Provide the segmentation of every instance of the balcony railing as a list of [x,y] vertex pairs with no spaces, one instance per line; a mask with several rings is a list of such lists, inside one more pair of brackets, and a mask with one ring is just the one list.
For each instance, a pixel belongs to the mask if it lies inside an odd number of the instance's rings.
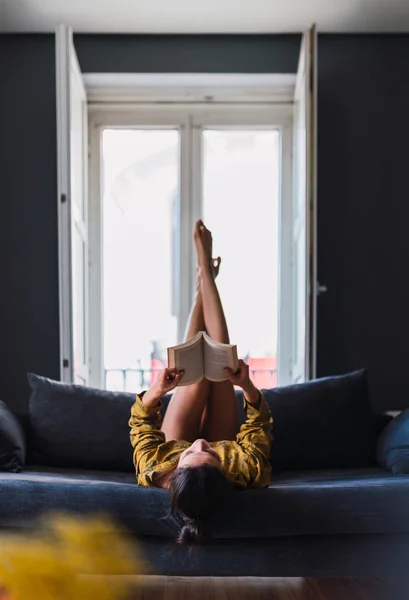
[[[105,388],[114,391],[119,391],[135,393],[139,391],[148,389],[155,381],[161,369],[130,369],[105,369]],[[277,387],[277,374],[275,369],[250,369],[250,376],[257,388],[267,388]]]

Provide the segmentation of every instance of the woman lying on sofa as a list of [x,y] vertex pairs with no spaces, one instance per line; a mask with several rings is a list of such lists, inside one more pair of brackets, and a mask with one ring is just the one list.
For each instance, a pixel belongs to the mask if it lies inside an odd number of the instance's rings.
[[[225,504],[226,497],[233,488],[264,487],[269,485],[271,473],[269,460],[272,420],[268,406],[262,394],[250,380],[248,366],[241,360],[237,372],[226,369],[227,381],[212,384],[206,378],[197,383],[176,389],[171,399],[162,423],[160,411],[162,396],[177,387],[184,373],[175,369],[164,369],[156,382],[147,392],[140,394],[132,408],[129,424],[131,428],[130,434],[138,483],[145,486],[155,486],[169,489],[171,511],[183,524],[177,541],[181,543],[197,542],[211,534],[211,523],[219,508]],[[215,281],[221,260],[212,258],[212,236],[201,220],[197,222],[194,233],[198,261],[197,292],[186,329],[186,339],[190,339],[200,331],[206,331],[211,338],[221,343],[229,343],[229,335],[222,305]],[[247,420],[239,431],[237,401],[233,385],[241,387],[244,394]]]

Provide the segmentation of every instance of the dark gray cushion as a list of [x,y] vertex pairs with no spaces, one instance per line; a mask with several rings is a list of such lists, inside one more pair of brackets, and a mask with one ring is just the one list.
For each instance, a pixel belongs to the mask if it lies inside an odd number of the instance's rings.
[[[215,525],[215,538],[264,538],[273,536],[351,534],[381,534],[409,532],[409,476],[396,476],[379,468],[358,470],[335,470],[299,473],[275,474],[268,489],[234,492],[224,515]],[[69,511],[84,514],[99,511],[111,515],[118,520],[131,532],[140,536],[175,537],[179,526],[169,514],[169,495],[166,490],[137,486],[134,474],[87,471],[79,471],[38,467],[31,467],[18,475],[0,474],[0,526],[20,525],[25,520],[34,518],[49,510]]]
[[379,464],[390,471],[395,474],[409,474],[409,409],[404,411],[389,423],[380,436],[378,441],[377,454]]
[[0,470],[16,473],[20,472],[25,467],[26,449],[25,437],[21,426],[16,416],[11,411],[4,402],[0,401]]
[[376,464],[376,433],[377,423],[371,409],[366,372],[362,370],[341,376],[325,378],[298,385],[270,390],[264,392],[274,419],[274,441],[271,448],[271,463],[274,471],[309,469],[368,467]]
[[29,373],[28,380],[32,391],[30,396],[29,411],[30,459],[42,464],[106,470],[133,471],[132,448],[130,444],[128,423],[131,407],[135,400],[134,394],[111,392],[79,386],[63,384]]

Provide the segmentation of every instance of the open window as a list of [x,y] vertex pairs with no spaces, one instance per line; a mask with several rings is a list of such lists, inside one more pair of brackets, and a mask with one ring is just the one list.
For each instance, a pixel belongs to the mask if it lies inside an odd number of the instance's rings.
[[88,332],[88,158],[87,98],[84,85],[73,43],[71,28],[60,26],[56,32],[56,79],[58,154],[58,206],[59,252],[60,318],[60,343],[61,381],[87,384],[89,371]]
[[[194,291],[195,263],[191,234],[194,221],[200,216],[210,221],[227,276],[220,284],[232,335],[242,355],[252,360],[261,387],[298,383],[316,376],[316,310],[317,288],[316,255],[316,33],[314,28],[303,36],[297,76],[231,76],[186,75],[174,76],[123,74],[81,74],[69,28],[59,27],[56,34],[58,141],[58,190],[61,350],[61,380],[102,387],[133,390],[148,386],[165,360],[166,346],[180,342]],[[249,260],[247,267],[253,282],[246,290],[240,289],[236,257],[251,240],[242,261]],[[235,216],[241,235],[228,236]],[[253,307],[252,290],[258,289],[259,305]],[[253,228],[252,237],[242,233],[249,223]],[[241,328],[240,314],[246,314],[247,323]],[[235,210],[234,197],[243,209],[240,214]],[[265,82],[273,82],[273,96]],[[90,167],[90,185],[88,191],[88,160]],[[228,198],[224,190],[235,190]],[[253,88],[247,83],[253,77]]]
[[166,348],[182,341],[195,287],[196,257],[192,233],[195,221],[202,216],[214,233],[214,255],[223,257],[218,283],[231,336],[248,362],[255,382],[260,387],[274,387],[278,381],[289,381],[289,357],[277,364],[279,302],[285,303],[286,299],[279,299],[279,258],[282,246],[287,256],[291,243],[290,211],[280,211],[281,200],[291,206],[291,169],[292,119],[291,106],[243,106],[237,102],[230,105],[210,104],[135,106],[90,106],[91,169],[91,270],[94,276],[90,290],[92,311],[91,328],[96,354],[92,356],[91,384],[130,390],[146,387],[166,360]]

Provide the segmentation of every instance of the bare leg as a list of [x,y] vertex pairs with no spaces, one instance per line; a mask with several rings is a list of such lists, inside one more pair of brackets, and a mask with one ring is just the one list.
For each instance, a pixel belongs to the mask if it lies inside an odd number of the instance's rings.
[[[201,436],[202,425],[206,404],[210,394],[210,382],[206,379],[193,385],[176,389],[170,402],[163,421],[162,430],[165,434],[167,440],[177,439],[180,440],[193,441]],[[188,340],[195,336],[197,332],[205,330],[205,326],[203,314],[203,306],[200,285],[200,272],[198,269],[198,273],[195,298],[189,316],[186,329],[185,340]],[[220,258],[212,263],[212,277],[217,277],[220,265]]]
[[[198,331],[207,331],[206,329],[203,312],[203,306],[201,290],[201,281],[200,268],[197,269],[196,293],[191,310],[189,315],[184,338],[185,341],[194,337]],[[218,276],[221,261],[220,257],[216,259],[212,259],[211,269],[213,280]]]
[[[200,433],[203,415],[210,391],[210,382],[204,378],[201,382],[184,387],[178,387],[174,392],[166,411],[162,426],[162,430],[165,434],[166,440],[184,440],[189,442],[193,442],[200,437]],[[199,331],[204,330],[205,326],[203,316],[201,292],[197,285],[197,291],[187,324],[185,339],[190,339]]]
[[[203,308],[203,313],[206,331],[212,339],[224,343],[229,343],[229,335],[226,321],[219,293],[212,273],[211,264],[212,241],[210,232],[199,222],[195,232],[195,238],[198,249],[200,276],[200,286]],[[231,440],[235,438],[239,428],[238,421],[237,401],[233,385],[227,381],[220,383],[211,383],[209,397],[203,413],[201,436],[210,441]]]
[[229,343],[229,337],[227,325],[221,301],[215,280],[212,271],[212,239],[210,231],[206,229],[200,220],[195,227],[195,240],[197,248],[198,256],[200,279],[200,288],[203,304],[203,313],[206,330],[211,338],[218,342]]
[[[229,382],[214,384],[204,380],[196,384],[176,389],[169,404],[163,423],[162,428],[167,440],[179,439],[191,442],[200,437],[205,437],[210,441],[234,438],[238,430],[237,405],[233,387]],[[198,272],[198,283],[196,297],[189,318],[186,331],[186,339],[191,339],[199,330],[206,330],[213,339],[228,343],[228,331],[219,295],[214,279],[218,274],[220,259],[213,264],[211,233],[204,229],[203,235],[200,229],[203,225],[200,221],[195,227],[195,238],[198,254],[199,267]],[[206,320],[205,313],[207,313],[209,324]],[[213,285],[209,284],[210,279]]]
[[194,337],[198,331],[202,331],[205,330],[205,326],[203,312],[203,307],[200,286],[198,277],[196,284],[196,292],[192,307],[188,319],[184,339],[186,341]]

